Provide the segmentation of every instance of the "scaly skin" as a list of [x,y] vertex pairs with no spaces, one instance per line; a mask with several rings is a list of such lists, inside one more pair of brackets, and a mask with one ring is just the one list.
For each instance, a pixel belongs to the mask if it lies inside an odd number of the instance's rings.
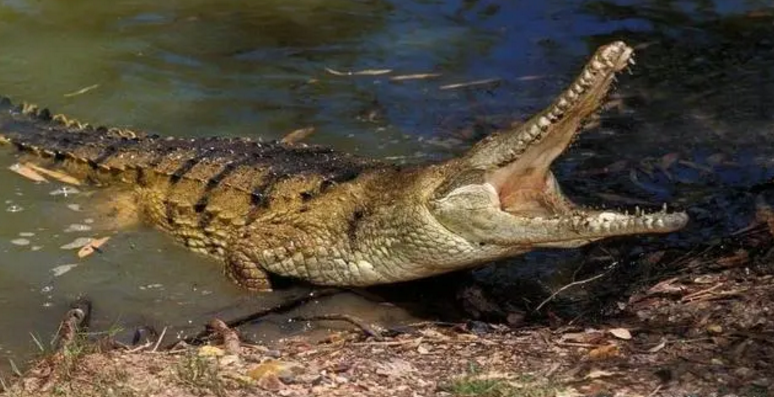
[[193,250],[212,256],[225,263],[226,273],[236,282],[251,290],[269,290],[268,273],[299,278],[319,285],[362,286],[411,280],[471,267],[543,247],[575,247],[606,237],[644,233],[666,233],[683,227],[689,218],[683,213],[628,214],[581,209],[563,196],[549,168],[553,160],[566,149],[584,118],[597,111],[617,72],[629,65],[633,50],[620,41],[599,48],[574,82],[553,104],[520,126],[488,136],[462,157],[436,164],[408,168],[342,154],[323,148],[260,143],[241,139],[188,139],[162,138],[120,129],[93,128],[27,105],[14,107],[5,99],[0,114],[0,140],[37,155],[43,162],[95,183],[128,187],[144,220],[170,234]]

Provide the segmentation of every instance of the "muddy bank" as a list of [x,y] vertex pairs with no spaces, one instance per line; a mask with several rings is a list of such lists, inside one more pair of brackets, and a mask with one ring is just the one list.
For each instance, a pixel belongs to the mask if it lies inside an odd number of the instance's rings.
[[774,394],[774,246],[771,232],[774,221],[770,208],[761,206],[755,223],[719,241],[683,250],[649,254],[651,274],[641,276],[630,292],[611,301],[618,309],[613,315],[564,319],[552,315],[514,327],[475,321],[456,323],[429,322],[392,329],[376,329],[365,323],[314,341],[303,335],[283,340],[269,347],[239,341],[238,330],[220,328],[206,345],[175,344],[168,349],[156,339],[133,346],[121,346],[98,334],[74,336],[58,351],[41,358],[24,375],[2,378],[8,396],[239,396],[243,395],[320,396],[603,396],[766,396]]

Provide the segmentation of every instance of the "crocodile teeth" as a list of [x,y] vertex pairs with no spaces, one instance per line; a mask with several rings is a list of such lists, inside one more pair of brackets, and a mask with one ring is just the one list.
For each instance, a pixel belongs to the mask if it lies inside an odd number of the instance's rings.
[[551,125],[551,123],[549,119],[544,116],[541,116],[538,120],[538,125],[544,132],[545,130],[545,129]]

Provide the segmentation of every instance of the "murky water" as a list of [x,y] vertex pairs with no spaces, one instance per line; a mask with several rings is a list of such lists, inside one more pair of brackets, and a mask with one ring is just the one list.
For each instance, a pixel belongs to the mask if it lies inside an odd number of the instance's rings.
[[[245,2],[239,1],[98,1],[0,0],[0,94],[35,102],[84,120],[181,136],[250,136],[274,140],[297,128],[313,126],[318,130],[308,141],[362,154],[408,161],[447,156],[460,151],[480,127],[524,116],[544,105],[567,83],[598,43],[621,38],[641,46],[636,73],[621,82],[622,105],[604,117],[602,127],[584,136],[558,168],[564,179],[579,179],[567,189],[585,198],[601,192],[625,196],[614,205],[635,199],[650,203],[669,201],[688,206],[700,203],[719,189],[749,186],[771,177],[769,160],[774,152],[774,17],[768,1],[547,1],[543,2],[367,0],[357,1],[318,0]],[[52,195],[61,185],[32,183],[7,172],[0,186],[0,353],[15,356],[34,350],[30,332],[44,339],[53,333],[66,304],[81,294],[95,301],[97,329],[145,324],[197,327],[214,314],[248,312],[306,292],[300,287],[269,295],[248,295],[224,280],[217,265],[184,251],[154,231],[138,227],[116,233],[103,253],[79,261],[74,251],[59,248],[79,237],[99,235],[99,230],[66,231],[73,225],[89,225],[90,188],[76,194]],[[357,310],[363,303],[348,295],[312,310],[350,310],[390,319],[406,317],[397,311]],[[391,70],[388,76],[340,76],[326,71]],[[494,78],[493,83],[466,89],[442,89],[444,85]],[[437,78],[395,81],[389,76],[437,72]],[[0,169],[15,162],[12,151],[0,150]],[[280,322],[262,330],[269,339],[284,332]],[[732,228],[734,211],[717,223]],[[594,171],[617,164],[622,166],[600,175]]]

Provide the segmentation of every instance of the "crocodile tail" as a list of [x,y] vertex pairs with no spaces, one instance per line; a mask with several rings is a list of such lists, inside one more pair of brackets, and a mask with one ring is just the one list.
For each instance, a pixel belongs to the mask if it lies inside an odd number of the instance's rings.
[[[53,114],[47,109],[29,103],[13,104],[10,99],[0,96],[0,144],[10,144],[22,151],[43,159],[50,159],[63,165],[78,176],[91,177],[97,174],[117,174],[113,172],[98,172],[102,171],[113,171],[106,160],[118,152],[134,151],[142,141],[148,139],[147,134],[125,129],[94,126],[60,114]],[[98,179],[105,180],[104,175]]]

